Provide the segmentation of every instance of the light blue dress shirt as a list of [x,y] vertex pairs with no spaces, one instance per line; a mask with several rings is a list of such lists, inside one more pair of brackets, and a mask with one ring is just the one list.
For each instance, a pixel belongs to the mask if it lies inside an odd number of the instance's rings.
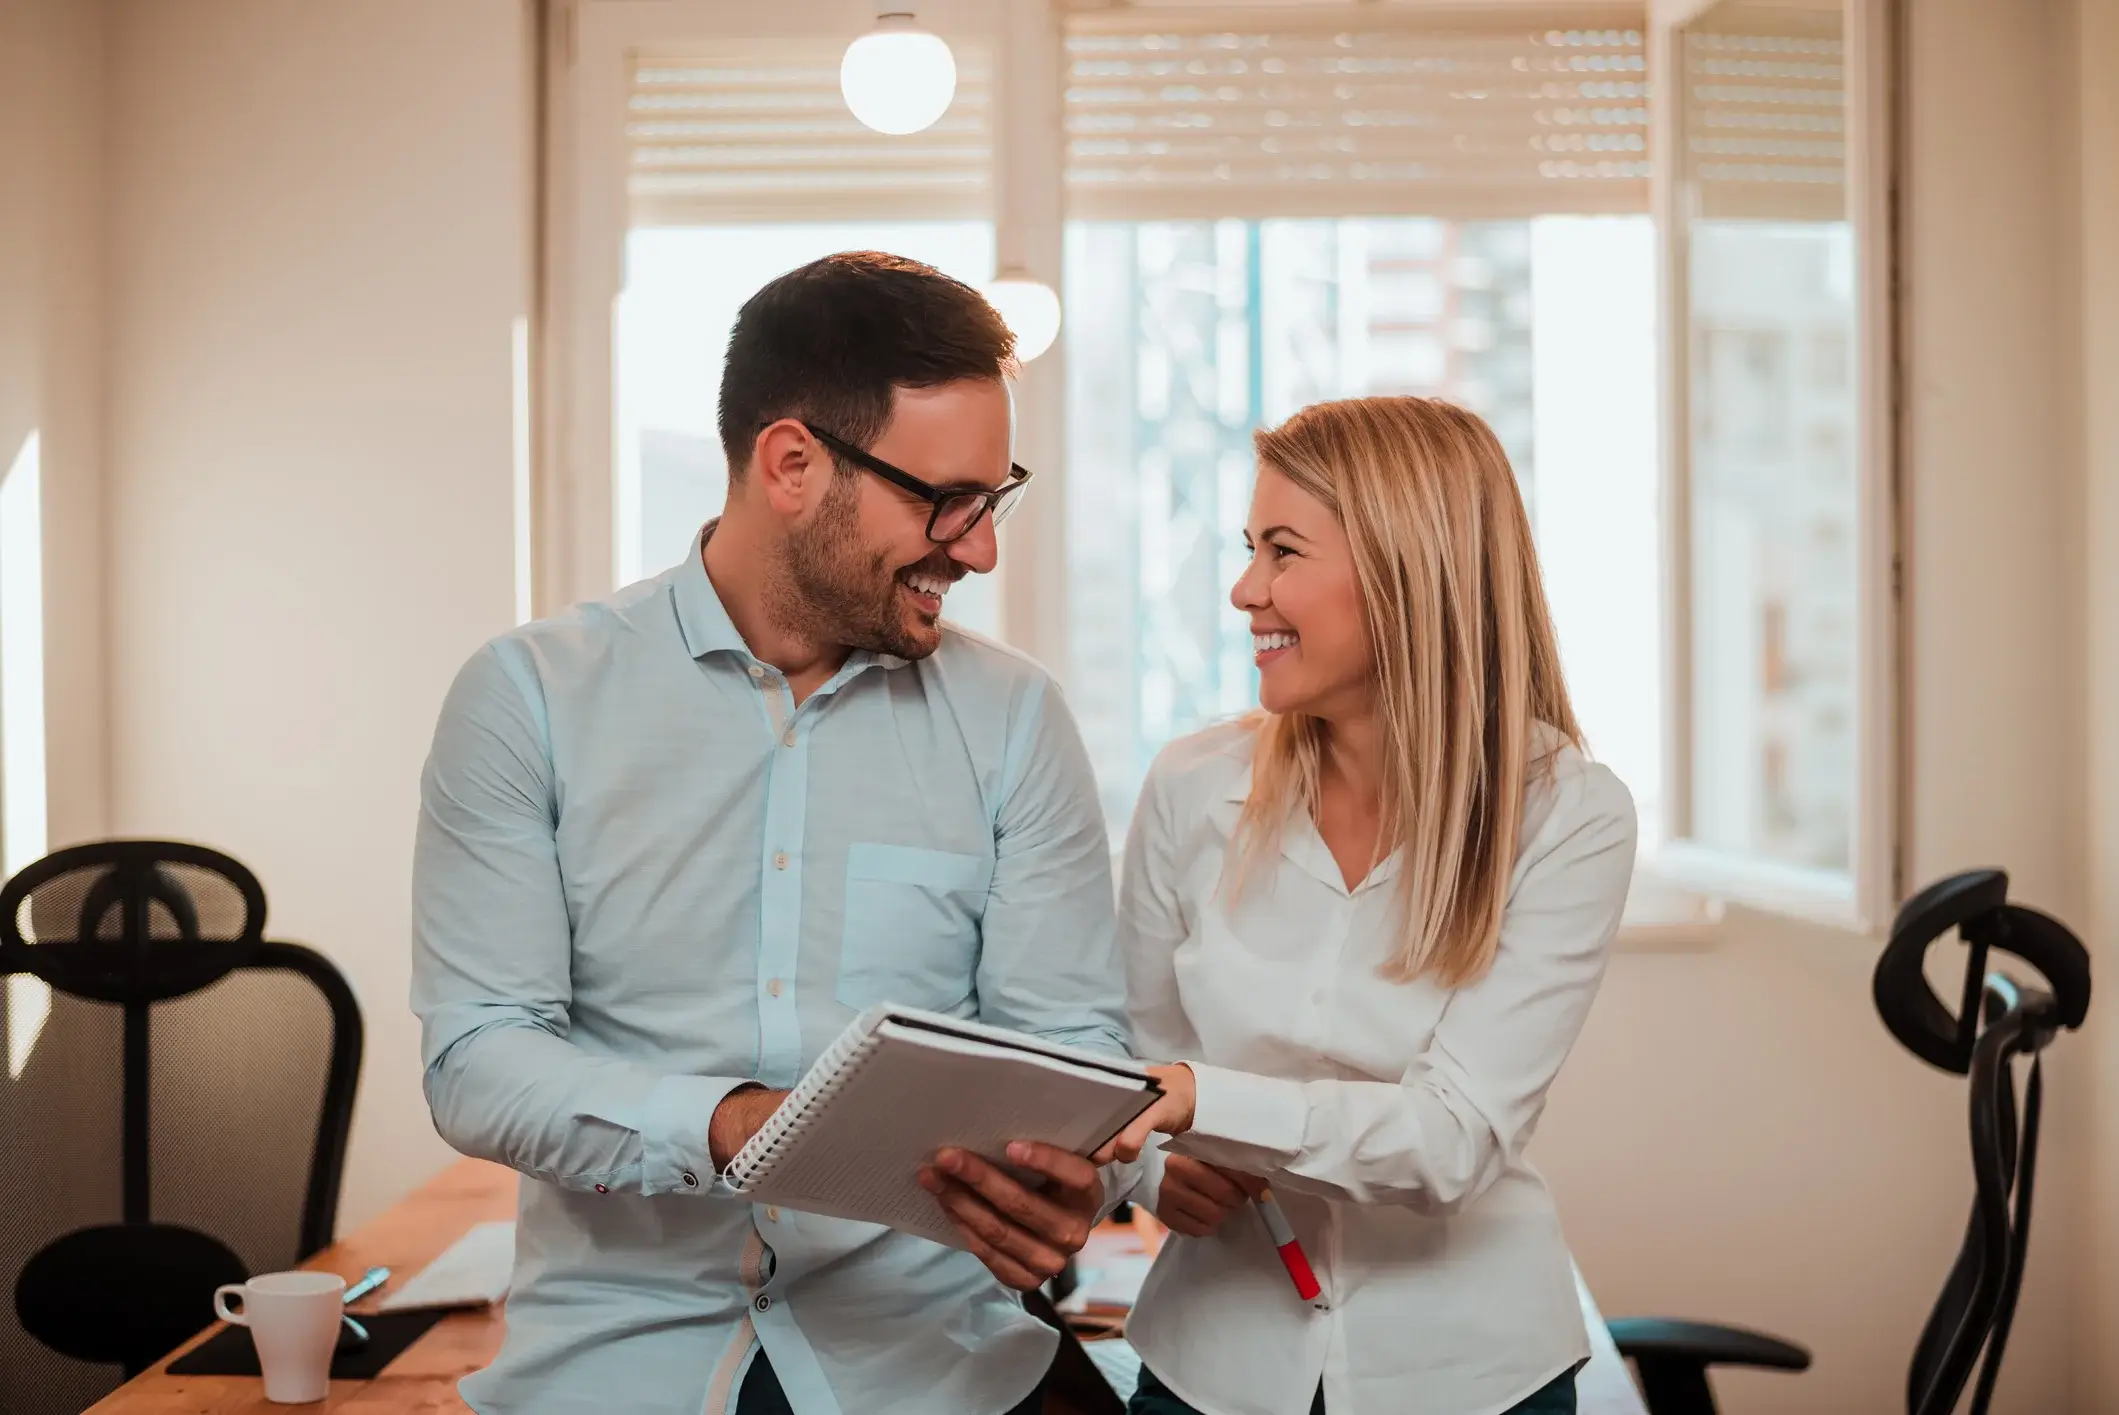
[[1115,947],[1108,849],[1090,769],[1073,722],[1045,672],[1021,655],[952,626],[933,655],[914,663],[860,652],[797,708],[780,673],[750,655],[711,585],[696,546],[673,571],[493,640],[466,664],[445,702],[424,777],[414,876],[413,1006],[424,1026],[425,1089],[438,1130],[458,1150],[504,1163],[525,1174],[505,1348],[461,1389],[475,1411],[721,1415],[762,1345],[798,1415],[988,1415],[1014,1406],[1041,1378],[1057,1339],[970,1255],[878,1227],[757,1206],[733,1196],[711,1171],[707,1121],[722,1096],[744,1082],[790,1087],[861,1008],[888,999],[1117,1054],[1127,1050],[1123,969]]

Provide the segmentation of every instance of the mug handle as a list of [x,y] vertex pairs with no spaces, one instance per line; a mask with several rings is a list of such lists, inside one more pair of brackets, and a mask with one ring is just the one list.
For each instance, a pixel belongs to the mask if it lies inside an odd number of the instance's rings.
[[239,1309],[231,1310],[227,1303],[229,1297],[243,1298],[245,1294],[245,1284],[224,1284],[215,1290],[213,1303],[216,1316],[226,1322],[241,1326],[248,1326],[246,1311]]

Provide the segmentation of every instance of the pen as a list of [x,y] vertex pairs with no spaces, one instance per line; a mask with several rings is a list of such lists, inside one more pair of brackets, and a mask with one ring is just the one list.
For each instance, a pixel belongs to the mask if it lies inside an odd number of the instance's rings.
[[1254,1202],[1280,1258],[1291,1278],[1299,1296],[1318,1311],[1330,1311],[1330,1305],[1293,1230],[1269,1190],[1264,1190]]

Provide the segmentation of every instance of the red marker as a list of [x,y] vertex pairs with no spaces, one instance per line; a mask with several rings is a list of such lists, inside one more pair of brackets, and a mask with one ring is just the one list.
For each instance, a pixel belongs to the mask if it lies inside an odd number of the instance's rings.
[[1323,1297],[1321,1287],[1299,1242],[1284,1214],[1267,1189],[1254,1202],[1280,1258],[1291,1278],[1299,1296],[1318,1311],[1330,1311],[1330,1303]]

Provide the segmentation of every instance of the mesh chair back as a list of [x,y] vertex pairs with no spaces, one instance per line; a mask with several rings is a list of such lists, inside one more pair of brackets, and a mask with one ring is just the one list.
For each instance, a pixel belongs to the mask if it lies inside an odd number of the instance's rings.
[[331,1241],[363,1034],[357,1006],[341,974],[312,949],[264,940],[264,892],[247,868],[219,852],[169,842],[111,841],[60,852],[31,866],[0,890],[0,968],[9,1001],[0,1019],[10,1068],[0,1083],[0,1124],[15,1162],[0,1168],[0,1382],[9,1412],[75,1412],[209,1322],[212,1286],[296,1263]]
[[[1949,1415],[1978,1367],[1970,1415],[1984,1415],[1991,1399],[2020,1290],[2030,1222],[2042,1094],[2042,1052],[2060,1030],[2080,1027],[2090,1000],[2088,951],[2063,924],[2036,910],[2007,903],[2007,875],[1994,869],[1951,876],[1922,891],[1902,906],[1874,977],[1874,1000],[1888,1028],[1910,1051],[1943,1070],[1968,1077],[1975,1202],[1959,1253],[1915,1350],[1908,1374],[1907,1407],[1911,1415]],[[1959,1006],[1954,1015],[1930,989],[1924,969],[1929,947],[1955,929],[1967,947]],[[2010,954],[2038,969],[2048,987],[2027,986],[2006,973],[1987,971],[1994,954]],[[2022,1055],[2032,1058],[2019,1106],[2013,1062]]]

